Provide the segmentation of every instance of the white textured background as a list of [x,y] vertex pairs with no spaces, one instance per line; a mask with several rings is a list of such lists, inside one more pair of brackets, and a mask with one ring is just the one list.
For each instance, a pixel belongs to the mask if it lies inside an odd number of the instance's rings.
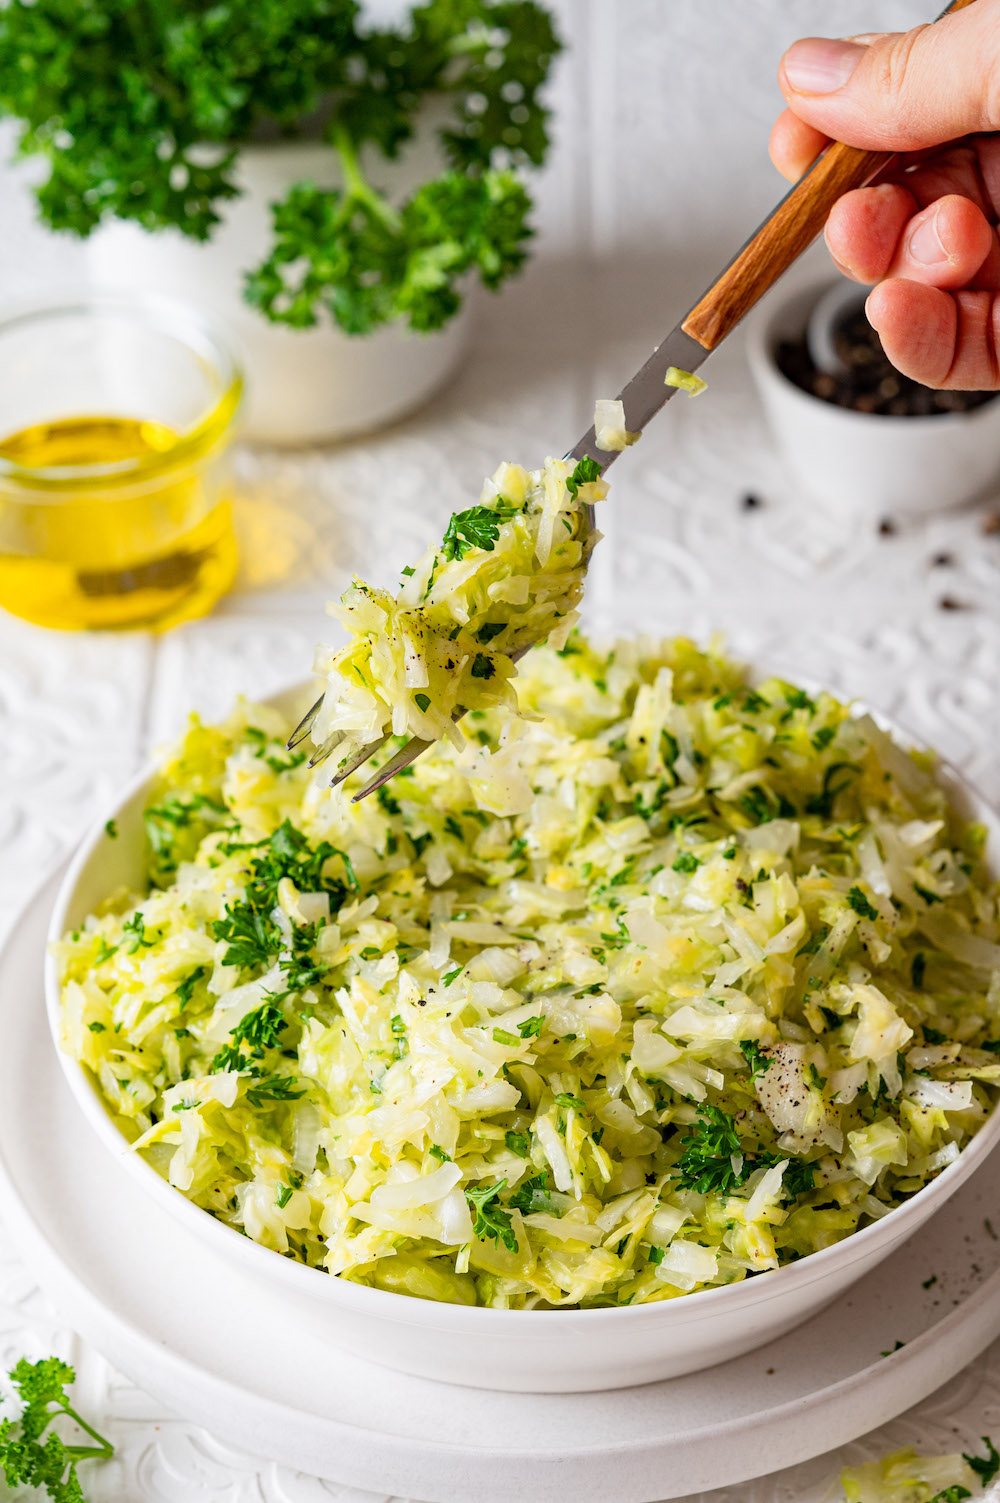
[[[767,159],[767,131],[780,102],[774,79],[780,52],[796,35],[904,28],[929,16],[911,0],[555,0],[570,51],[560,62],[553,92],[558,144],[538,189],[540,234],[535,264],[517,287],[483,308],[474,357],[432,408],[371,441],[293,457],[246,451],[239,456],[247,562],[239,588],[212,618],[163,638],[53,635],[0,618],[0,919],[157,741],[171,734],[186,708],[221,709],[234,692],[260,693],[307,670],[313,641],[323,632],[322,603],[355,571],[386,581],[505,456],[532,463],[566,448],[587,423],[593,397],[614,391],[783,190]],[[609,535],[596,560],[588,606],[594,626],[726,634],[734,649],[866,697],[926,736],[1000,798],[1000,714],[1000,539],[984,537],[977,513],[944,515],[887,537],[816,514],[784,476],[764,432],[737,340],[710,362],[711,393],[694,404],[679,398],[616,471]],[[166,1423],[94,1354],[76,1349],[92,1407],[108,1418],[122,1461],[90,1487],[96,1502],[287,1503],[349,1496],[229,1454],[185,1423]],[[83,276],[79,245],[36,226],[22,168],[0,173],[0,288],[5,296],[68,285]],[[892,1432],[891,1440],[947,1433],[956,1418],[968,1440],[1000,1421],[997,1351]],[[0,1332],[5,1353],[34,1340],[68,1342],[26,1272],[0,1242]],[[768,1503],[811,1497],[832,1461],[725,1496]],[[767,504],[749,513],[738,504],[749,489]],[[946,594],[964,607],[944,614],[937,603]],[[930,559],[945,550],[955,563],[936,569]],[[868,1455],[888,1442],[884,1434],[864,1443]]]

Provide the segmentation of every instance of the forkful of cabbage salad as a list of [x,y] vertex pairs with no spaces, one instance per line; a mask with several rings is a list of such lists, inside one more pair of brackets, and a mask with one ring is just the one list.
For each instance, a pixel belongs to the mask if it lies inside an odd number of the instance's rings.
[[[576,624],[588,560],[600,535],[594,524],[594,506],[608,495],[603,473],[613,458],[640,435],[627,429],[622,399],[596,402],[594,426],[567,459],[549,459],[535,472],[506,462],[485,483],[478,505],[452,516],[440,541],[428,547],[416,565],[405,568],[397,595],[356,579],[329,611],[349,633],[346,647],[319,646],[313,668],[325,681],[324,692],[291,735],[289,749],[309,737],[314,744],[311,766],[336,756],[335,787],[396,736],[409,739],[354,797],[355,801],[371,793],[442,737],[464,744],[456,723],[468,711],[518,706],[512,683],[518,661],[530,647],[545,642],[560,648]],[[672,371],[660,387],[685,385],[693,392],[705,385],[685,372]]]
[[[599,464],[586,457],[576,462],[549,459],[539,472],[506,462],[485,485],[478,505],[453,515],[441,540],[428,548],[416,564],[405,569],[398,595],[355,579],[330,611],[350,635],[346,647],[319,647],[314,667],[325,679],[325,691],[307,726],[315,747],[313,766],[335,754],[339,765],[331,782],[338,784],[393,736],[409,736],[406,761],[444,736],[463,744],[455,722],[466,711],[517,705],[512,685],[517,661],[531,645],[548,639],[560,646],[576,623],[588,559],[599,534],[590,522],[590,508],[608,493]],[[401,755],[382,766],[371,788],[388,779],[404,762]]]

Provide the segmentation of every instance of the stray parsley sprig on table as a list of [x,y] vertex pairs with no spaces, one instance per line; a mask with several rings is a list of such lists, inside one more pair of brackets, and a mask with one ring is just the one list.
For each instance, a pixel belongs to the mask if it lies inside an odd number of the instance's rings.
[[[20,1420],[0,1419],[0,1466],[8,1486],[25,1485],[46,1490],[53,1503],[85,1503],[75,1464],[84,1459],[111,1459],[114,1447],[84,1420],[70,1402],[66,1390],[76,1377],[73,1368],[54,1357],[31,1363],[21,1358],[9,1375],[24,1405]],[[70,1444],[48,1428],[63,1413],[76,1423],[92,1440],[93,1444]]]
[[[548,12],[533,0],[431,0],[408,9],[396,27],[371,28],[354,0],[174,0],[166,7],[135,0],[12,0],[0,8],[0,114],[19,119],[18,155],[46,157],[50,173],[35,191],[43,219],[54,228],[86,235],[108,218],[132,220],[148,230],[172,228],[201,241],[210,237],[228,200],[238,196],[237,165],[240,147],[278,138],[323,139],[339,166],[340,188],[298,182],[274,208],[274,244],[268,256],[246,276],[246,299],[270,319],[303,328],[326,314],[348,333],[363,334],[395,318],[423,331],[441,328],[462,304],[461,280],[471,273],[491,289],[516,272],[525,260],[531,202],[516,169],[542,164],[548,148],[548,113],[537,97],[560,45]],[[443,167],[400,203],[380,188],[379,163],[396,158],[412,137],[418,116],[434,100],[449,108],[436,130]]]

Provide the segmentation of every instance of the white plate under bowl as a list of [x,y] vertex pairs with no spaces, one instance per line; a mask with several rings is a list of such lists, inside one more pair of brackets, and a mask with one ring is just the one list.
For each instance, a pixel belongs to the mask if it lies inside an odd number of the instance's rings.
[[1000,1246],[987,1218],[1000,1222],[1000,1159],[993,1154],[928,1224],[826,1311],[762,1349],[704,1373],[632,1389],[579,1394],[513,1394],[449,1386],[385,1370],[332,1346],[319,1326],[301,1321],[281,1284],[256,1277],[194,1233],[119,1169],[91,1132],[81,1131],[80,1115],[55,1056],[45,1017],[41,968],[48,920],[62,872],[47,881],[14,925],[0,959],[0,1211],[28,1265],[71,1325],[165,1407],[196,1420],[231,1444],[340,1483],[442,1503],[608,1503],[644,1503],[725,1485],[799,1462],[879,1426],[945,1383],[1000,1334]]
[[[442,1381],[519,1392],[603,1391],[688,1374],[737,1357],[784,1333],[845,1293],[855,1280],[925,1223],[986,1157],[1000,1137],[1000,1112],[995,1112],[958,1158],[926,1187],[887,1216],[842,1241],[797,1262],[737,1283],[673,1300],[628,1307],[545,1311],[508,1311],[421,1300],[336,1279],[274,1253],[212,1217],[167,1184],[146,1160],[129,1149],[90,1071],[60,1051],[60,1064],[88,1122],[111,1155],[116,1168],[215,1252],[268,1286],[279,1286],[301,1325],[318,1325],[330,1341],[397,1370]],[[49,928],[53,940],[80,924],[110,892],[122,887],[140,890],[145,880],[146,845],[143,818],[152,773],[148,769],[121,793],[113,809],[115,836],[98,820],[69,865]],[[942,766],[938,776],[958,809],[988,826],[991,864],[1000,871],[1000,823],[991,809],[952,770]],[[53,1038],[61,1036],[58,968],[50,956],[46,966],[47,1005]],[[299,685],[268,701],[293,717],[311,700],[310,685]]]

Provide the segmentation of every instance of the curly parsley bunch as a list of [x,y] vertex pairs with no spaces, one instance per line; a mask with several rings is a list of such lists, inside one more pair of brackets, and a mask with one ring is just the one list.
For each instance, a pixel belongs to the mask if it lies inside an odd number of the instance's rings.
[[[273,207],[275,239],[268,258],[246,275],[245,297],[268,318],[297,327],[312,326],[325,311],[346,332],[362,335],[396,318],[423,332],[442,327],[461,306],[460,281],[471,273],[492,290],[523,266],[531,202],[517,169],[542,164],[548,147],[547,112],[537,97],[560,45],[549,14],[533,0],[430,0],[413,8],[397,28],[366,27],[356,0],[175,0],[12,0],[0,9],[0,111],[21,121],[18,155],[47,157],[50,173],[36,191],[42,217],[51,227],[85,236],[107,218],[133,220],[149,231],[173,227],[198,240],[209,239],[226,201],[239,193],[233,173],[240,146],[272,135],[313,138],[318,130],[339,158],[343,183],[335,190],[299,182]],[[446,167],[401,203],[393,203],[361,169],[361,149],[394,160],[412,138],[416,116],[432,97],[449,106],[438,134]]]

